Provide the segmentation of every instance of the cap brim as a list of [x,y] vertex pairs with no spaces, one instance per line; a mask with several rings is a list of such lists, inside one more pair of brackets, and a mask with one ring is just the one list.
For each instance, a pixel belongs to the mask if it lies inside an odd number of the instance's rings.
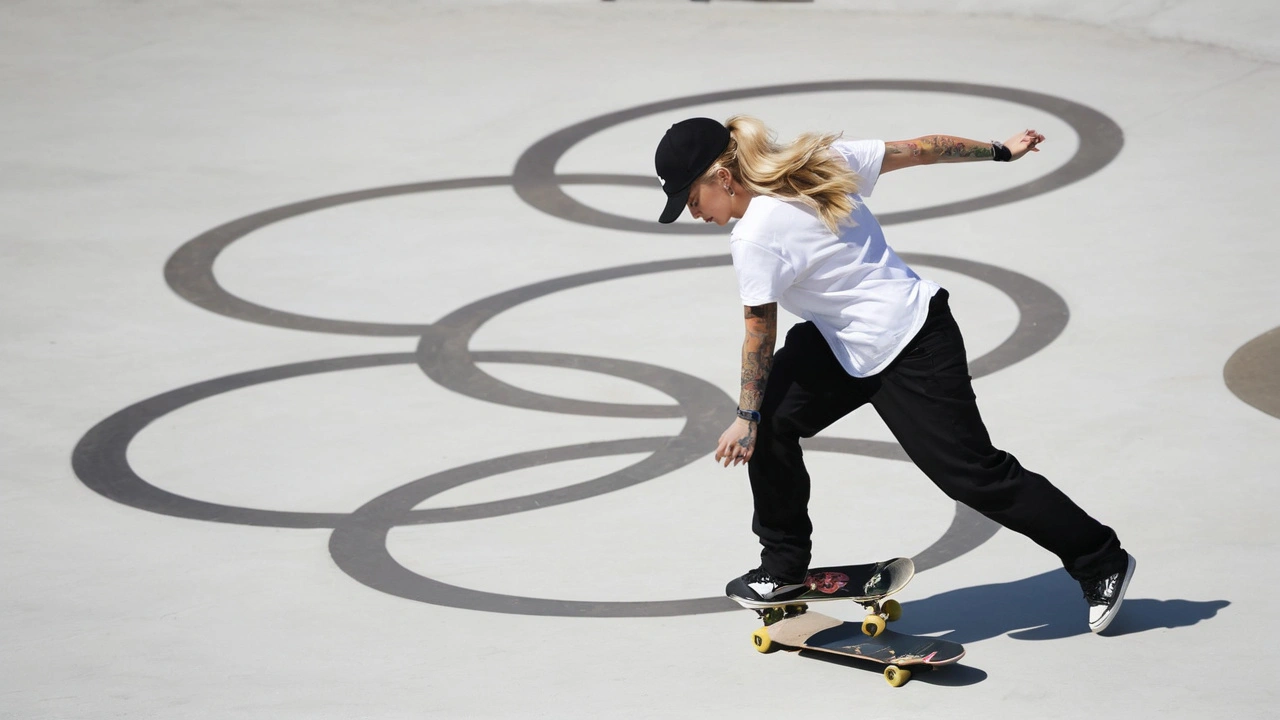
[[660,223],[667,224],[672,223],[680,217],[684,210],[687,204],[690,192],[690,188],[687,188],[672,195],[669,195],[666,206],[659,219]]

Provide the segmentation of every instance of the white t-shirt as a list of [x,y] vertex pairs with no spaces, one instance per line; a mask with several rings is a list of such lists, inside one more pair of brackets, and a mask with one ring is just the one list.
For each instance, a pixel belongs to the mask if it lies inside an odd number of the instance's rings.
[[756,195],[731,232],[730,247],[743,305],[757,306],[775,302],[788,311],[816,325],[847,372],[854,377],[871,376],[885,368],[913,338],[927,318],[929,302],[940,286],[920,277],[887,246],[879,223],[861,200],[872,193],[879,176],[886,147],[882,140],[838,141],[832,145],[861,179],[851,225],[843,226],[837,237],[822,222],[816,212],[802,203]]

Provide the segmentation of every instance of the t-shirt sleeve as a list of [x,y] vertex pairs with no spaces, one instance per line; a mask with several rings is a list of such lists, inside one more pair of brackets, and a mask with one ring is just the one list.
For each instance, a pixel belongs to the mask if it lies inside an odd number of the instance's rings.
[[734,237],[729,244],[739,287],[739,291],[743,305],[753,307],[778,302],[784,292],[794,281],[795,273],[790,263],[770,250],[756,243]]
[[881,140],[841,140],[832,144],[832,148],[843,156],[851,169],[861,180],[858,194],[864,196],[870,196],[879,177],[885,153],[885,142]]

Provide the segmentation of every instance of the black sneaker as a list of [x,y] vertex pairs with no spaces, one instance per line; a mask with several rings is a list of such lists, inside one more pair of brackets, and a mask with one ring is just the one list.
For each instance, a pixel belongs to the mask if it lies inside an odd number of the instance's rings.
[[809,587],[804,582],[795,584],[783,583],[774,579],[761,567],[750,571],[740,577],[730,581],[726,587],[726,595],[748,608],[762,608],[783,605],[805,593]]
[[1126,569],[1094,581],[1081,582],[1085,598],[1090,606],[1088,619],[1090,630],[1094,633],[1099,633],[1106,629],[1118,612],[1129,583],[1136,567],[1136,560],[1130,554]]

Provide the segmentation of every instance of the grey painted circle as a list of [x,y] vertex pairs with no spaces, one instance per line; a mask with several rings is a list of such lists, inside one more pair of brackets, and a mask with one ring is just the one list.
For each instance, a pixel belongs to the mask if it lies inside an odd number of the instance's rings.
[[[319,197],[268,209],[239,218],[211,229],[186,242],[171,255],[164,268],[165,281],[175,293],[192,304],[214,313],[260,325],[333,334],[373,336],[418,336],[430,329],[430,324],[397,324],[340,320],[310,316],[267,307],[238,297],[221,286],[214,274],[213,267],[219,255],[233,243],[262,228],[297,216],[354,203],[403,195],[432,192],[509,186],[512,178],[504,176],[489,176],[436,181],[374,188]],[[560,181],[571,184],[590,184],[595,176],[567,176]],[[628,180],[615,178],[614,183],[631,184]]]
[[[558,292],[610,280],[655,273],[731,265],[730,255],[718,255],[658,261],[596,270],[544,281],[486,298],[463,307],[442,318],[433,329],[424,334],[418,348],[419,365],[429,378],[448,389],[470,397],[533,410],[614,417],[675,417],[681,415],[675,406],[598,403],[567,399],[536,393],[506,384],[475,366],[481,355],[468,349],[471,336],[486,322],[521,303]],[[1009,337],[988,353],[969,362],[971,375],[976,378],[988,375],[1023,360],[1043,349],[1059,336],[1069,320],[1069,311],[1063,298],[1046,285],[1025,275],[977,261],[930,254],[904,253],[900,256],[910,264],[940,268],[963,274],[996,287],[1014,301],[1019,311],[1019,323]],[[662,381],[655,373],[628,378],[657,388]],[[710,419],[727,416],[716,406]],[[730,411],[733,400],[725,395]]]
[[[597,442],[527,452],[474,463],[415,480],[375,498],[350,514],[267,510],[214,503],[178,495],[150,484],[133,470],[126,459],[129,444],[147,425],[190,404],[231,391],[290,378],[332,372],[414,363],[414,355],[398,353],[329,359],[261,369],[194,384],[139,402],[103,420],[81,439],[72,455],[73,470],[87,487],[118,503],[163,515],[231,524],[288,528],[331,528],[330,553],[340,569],[361,583],[387,593],[431,604],[486,611],[540,615],[609,617],[668,616],[735,610],[738,606],[721,596],[684,600],[640,602],[587,602],[519,597],[457,587],[414,573],[396,562],[387,549],[386,536],[393,527],[473,520],[537,509],[593,497],[664,475],[706,454],[706,433]],[[414,510],[417,505],[447,490],[503,473],[567,460],[648,452],[650,456],[616,472],[542,493],[472,505]],[[959,505],[955,518],[943,536],[917,557],[922,571],[972,550],[990,537],[998,527]],[[810,451],[858,454],[897,460],[908,460],[895,443],[817,437],[805,444]]]
[[[574,222],[623,231],[662,234],[720,234],[725,230],[713,225],[662,225],[655,222],[660,205],[655,205],[654,221],[645,221],[596,210],[569,196],[556,182],[555,165],[570,148],[590,136],[621,123],[658,113],[698,105],[768,96],[841,91],[895,91],[945,93],[997,99],[1036,108],[1055,115],[1069,125],[1080,138],[1078,150],[1065,165],[1044,176],[1014,188],[966,200],[879,216],[881,225],[918,221],[999,206],[1044,194],[1086,178],[1109,164],[1123,148],[1123,132],[1113,120],[1088,106],[1059,97],[1015,88],[966,83],[914,80],[843,80],[766,86],[701,94],[650,103],[592,118],[557,131],[532,145],[518,160],[513,175],[513,188],[526,203],[555,217]],[[657,188],[656,176],[632,178],[634,184]]]
[[[340,525],[350,514],[268,510],[213,503],[172,493],[147,482],[132,469],[127,458],[128,445],[148,425],[184,407],[221,394],[281,380],[339,371],[414,364],[418,358],[412,353],[393,353],[311,361],[255,370],[205,381],[163,393],[125,408],[95,425],[78,443],[72,455],[73,468],[85,486],[121,504],[164,515],[232,524],[289,528],[331,528]],[[679,460],[675,465],[670,457],[647,458],[619,472],[549,491],[489,503],[406,512],[396,516],[411,524],[470,520],[526,511],[587,498],[653,479],[705,454],[705,433],[688,422],[679,436],[629,440],[624,452],[672,450]],[[696,405],[723,393],[705,381],[668,370],[684,381],[664,385],[693,392],[676,400]],[[518,468],[504,468],[499,461],[475,465],[490,471],[474,480]],[[436,484],[451,476],[442,472],[414,482]],[[488,358],[489,362],[506,362],[500,358]],[[609,445],[597,442],[590,447]]]

